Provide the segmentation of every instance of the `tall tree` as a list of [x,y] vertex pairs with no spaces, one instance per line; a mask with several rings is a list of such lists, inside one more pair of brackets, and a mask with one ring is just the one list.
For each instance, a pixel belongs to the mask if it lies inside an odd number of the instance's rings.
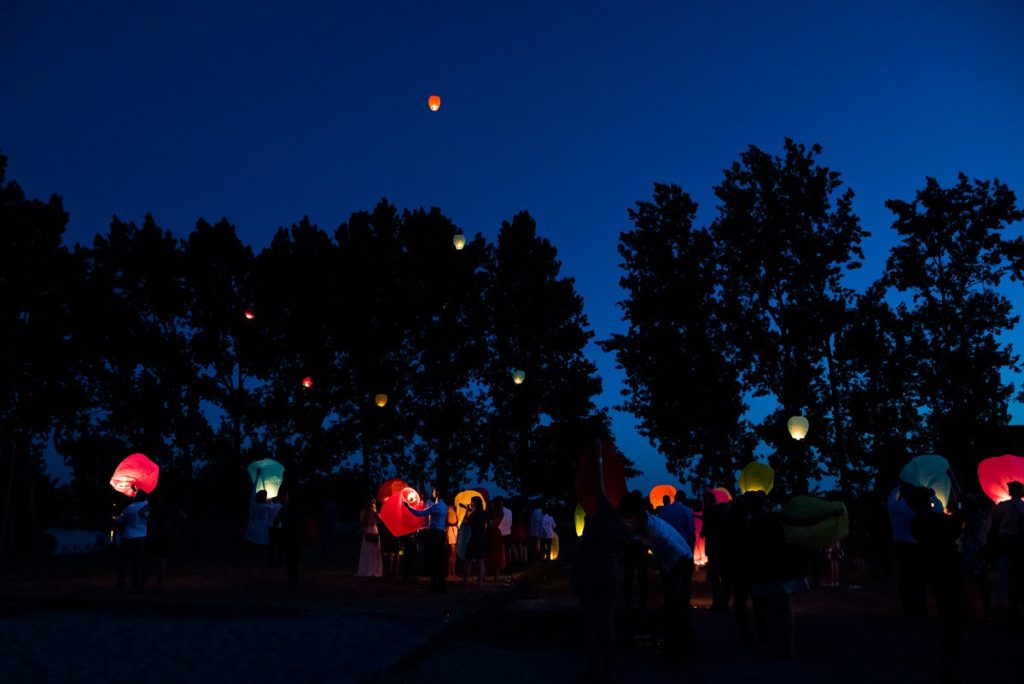
[[[851,319],[853,292],[842,284],[843,272],[861,267],[863,231],[852,207],[853,190],[843,191],[839,174],[818,163],[819,145],[808,148],[787,138],[784,143],[784,155],[778,158],[751,145],[725,173],[723,181],[714,189],[720,204],[711,229],[721,273],[723,317],[744,370],[744,385],[756,396],[774,396],[780,407],[759,426],[760,437],[775,451],[770,459],[785,490],[802,491],[810,479],[828,472],[839,476],[842,487],[849,487],[848,408],[848,382],[836,357],[836,338]],[[807,441],[795,444],[785,432],[786,416],[805,411],[814,425]],[[818,450],[817,459],[808,454],[808,447]]]
[[1017,206],[1015,193],[998,181],[970,180],[960,173],[956,184],[945,189],[932,177],[911,201],[890,200],[885,204],[895,215],[893,226],[901,240],[890,253],[881,283],[907,296],[901,317],[909,329],[914,348],[910,358],[915,359],[921,410],[926,414],[924,436],[928,446],[951,459],[966,474],[972,467],[972,441],[979,432],[1009,422],[1008,405],[1015,385],[1002,379],[1003,370],[1020,371],[1019,358],[1008,344],[1000,342],[999,336],[1017,323],[1010,300],[997,289],[1005,278],[1016,282],[1024,278],[1024,236],[1004,237],[1009,226],[1024,219],[1024,212]]
[[[584,355],[584,348],[593,335],[583,312],[583,302],[570,278],[562,277],[556,249],[548,240],[537,235],[535,221],[524,211],[502,225],[489,269],[489,282],[485,302],[492,318],[489,327],[490,354],[483,374],[488,387],[487,407],[491,417],[488,444],[492,457],[493,475],[500,485],[530,493],[567,494],[567,483],[571,482],[575,460],[592,438],[606,430],[603,414],[596,414],[593,401],[601,386],[595,367]],[[516,384],[512,376],[514,369],[526,373],[522,384]]]
[[698,205],[677,185],[655,184],[652,201],[639,201],[628,215],[635,228],[621,233],[619,249],[625,274],[619,281],[628,296],[620,305],[630,329],[601,343],[604,349],[615,353],[618,364],[626,371],[626,408],[638,418],[640,431],[665,456],[668,469],[682,479],[694,478],[705,485],[732,485],[735,471],[751,458],[754,440],[744,416],[747,410],[738,366],[729,347],[726,326],[720,315],[719,284],[720,277],[713,241],[707,230],[693,228]]

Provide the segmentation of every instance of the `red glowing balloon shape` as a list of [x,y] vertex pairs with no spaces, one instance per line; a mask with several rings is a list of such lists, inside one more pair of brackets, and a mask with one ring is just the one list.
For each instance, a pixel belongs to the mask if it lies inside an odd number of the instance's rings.
[[729,491],[723,487],[715,487],[715,488],[708,490],[714,497],[716,504],[723,504],[731,501],[732,497]]
[[703,521],[701,512],[694,512],[695,539],[694,563],[699,566],[704,566],[707,562],[707,558],[705,548],[705,538],[700,536],[702,531]]
[[426,506],[417,491],[409,487],[405,487],[396,495],[392,495],[381,507],[379,518],[395,537],[404,536],[415,532],[423,528],[427,522],[427,518],[418,517],[409,512],[404,505],[407,501],[414,509],[421,510]]
[[394,478],[386,481],[378,487],[377,497],[378,505],[383,505],[392,496],[400,492],[404,489],[408,487],[407,483],[400,479]]
[[123,460],[115,470],[110,481],[111,486],[117,491],[130,497],[135,497],[138,490],[144,491],[148,494],[156,488],[159,474],[159,466],[142,453],[134,453]]
[[310,376],[306,376],[302,381],[302,386],[307,389],[311,388],[313,385],[313,380]]
[[[588,516],[597,512],[597,466],[598,446],[595,441],[581,456],[577,466],[575,488],[578,501]],[[600,439],[600,452],[603,458],[602,471],[606,495],[612,506],[617,506],[622,497],[627,494],[623,461],[612,443],[606,439]]]
[[248,320],[252,320],[255,318],[255,314],[252,308],[247,308],[244,312],[244,317]]
[[978,470],[978,479],[984,493],[996,503],[1009,499],[1008,482],[1017,481],[1024,483],[1024,457],[1008,454],[1002,456],[986,458],[979,463]]

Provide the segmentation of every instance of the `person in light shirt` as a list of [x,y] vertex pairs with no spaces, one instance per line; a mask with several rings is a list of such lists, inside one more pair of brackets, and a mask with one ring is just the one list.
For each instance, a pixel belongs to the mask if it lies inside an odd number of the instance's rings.
[[142,591],[146,579],[145,564],[145,548],[147,533],[147,526],[150,510],[146,492],[138,489],[134,500],[115,518],[115,522],[124,525],[121,540],[117,588],[124,588],[128,564],[131,566],[131,588],[136,591]]

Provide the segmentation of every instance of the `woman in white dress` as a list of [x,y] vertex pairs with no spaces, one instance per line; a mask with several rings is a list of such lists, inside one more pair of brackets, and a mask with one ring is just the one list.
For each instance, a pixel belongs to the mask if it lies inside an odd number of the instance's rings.
[[372,497],[368,506],[360,513],[361,532],[362,536],[356,577],[382,577],[382,567],[381,548],[376,500]]

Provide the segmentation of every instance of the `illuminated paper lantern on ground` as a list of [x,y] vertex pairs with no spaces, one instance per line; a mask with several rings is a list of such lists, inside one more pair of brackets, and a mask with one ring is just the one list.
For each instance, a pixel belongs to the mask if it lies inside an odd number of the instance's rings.
[[[579,458],[576,471],[575,491],[580,505],[589,516],[597,512],[597,447],[593,443]],[[600,439],[603,460],[602,471],[606,495],[612,506],[617,506],[621,499],[627,492],[623,460],[610,440]]]
[[483,501],[484,511],[487,507],[487,501],[484,495],[480,490],[474,489],[462,491],[455,496],[454,503],[457,514],[458,524],[461,525],[468,511],[463,505],[470,506],[473,496],[479,496]]
[[426,506],[417,491],[409,487],[405,487],[400,492],[391,496],[382,504],[379,515],[380,520],[395,537],[399,537],[414,533],[424,527],[428,518],[418,517],[407,510],[404,503],[408,502],[414,509],[421,510]]
[[694,556],[694,563],[698,566],[706,565],[708,560],[706,555],[705,546],[705,539],[701,535],[703,523],[703,516],[702,512],[694,512],[695,541]]
[[428,106],[430,110],[435,112],[439,110],[441,105],[441,100],[440,96],[436,95],[430,95],[428,98]]
[[908,484],[932,489],[944,508],[947,506],[951,489],[950,467],[948,462],[944,457],[937,455],[921,455],[910,460],[899,473],[900,480]]
[[653,507],[656,508],[664,506],[663,497],[667,495],[671,504],[674,500],[677,489],[673,486],[668,484],[660,484],[655,486],[650,490],[649,499]]
[[708,491],[714,496],[716,504],[722,504],[730,502],[732,499],[731,493],[723,487],[716,487]]
[[388,395],[385,393],[379,393],[375,395],[374,400],[377,407],[383,408],[387,405],[388,401]]
[[1024,482],[1024,457],[1007,454],[1002,456],[986,458],[979,463],[978,470],[979,482],[985,494],[996,503],[1009,500],[1008,483],[1012,481]]
[[452,240],[455,249],[459,251],[463,250],[466,243],[466,236],[461,232],[454,235]]
[[523,384],[525,380],[526,375],[524,371],[516,369],[512,373],[512,377],[514,384],[519,385]]
[[586,514],[581,505],[577,504],[574,513],[574,521],[576,536],[581,538],[585,527],[585,518]]
[[762,491],[767,494],[771,492],[774,482],[774,471],[769,465],[754,461],[745,466],[741,472],[739,482],[739,488],[741,493],[745,493],[749,491]]
[[283,480],[284,466],[275,460],[268,458],[252,462],[248,467],[248,472],[251,480],[255,485],[256,491],[265,490],[268,498],[275,498],[278,494]]
[[385,502],[392,496],[400,492],[408,486],[402,479],[394,478],[386,481],[378,488],[377,497],[378,505],[381,505]]
[[822,549],[845,538],[849,532],[849,517],[847,509],[842,502],[825,500],[805,495],[797,495],[787,502],[782,511],[786,543],[813,550]]
[[787,428],[792,438],[799,441],[805,438],[809,429],[809,421],[802,415],[800,416],[792,416],[787,422]]
[[313,385],[313,380],[310,375],[303,378],[301,383],[304,389],[310,389]]
[[159,474],[159,466],[142,453],[133,453],[123,460],[116,468],[110,481],[111,486],[117,491],[130,497],[134,497],[139,489],[148,494],[156,488]]

